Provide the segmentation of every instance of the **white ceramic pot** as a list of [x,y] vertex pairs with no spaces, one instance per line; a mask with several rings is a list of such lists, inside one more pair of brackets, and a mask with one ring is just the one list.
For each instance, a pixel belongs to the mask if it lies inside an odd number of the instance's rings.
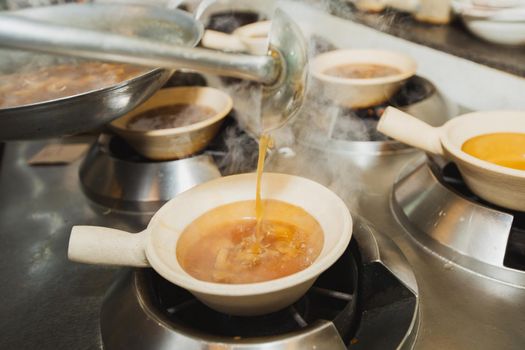
[[499,44],[510,45],[525,45],[525,7],[524,9],[523,14],[524,18],[520,21],[502,21],[486,19],[480,19],[472,17],[464,16],[463,20],[467,28],[475,35],[487,41]]
[[269,34],[271,26],[271,21],[260,21],[237,28],[232,34],[228,34],[211,30],[206,30],[201,42],[204,47],[225,51],[242,52],[246,52],[255,55],[266,55],[269,47]]
[[[129,113],[113,121],[109,126],[123,138],[139,153],[148,158],[156,160],[169,160],[183,158],[200,151],[215,137],[223,120],[231,110],[233,105],[231,97],[220,90],[208,87],[174,87],[160,90],[145,102]],[[208,107],[216,111],[213,116],[200,122],[181,127],[146,131],[131,130],[126,126],[134,117],[146,111],[157,108],[176,104],[193,104]]]
[[[314,83],[319,84],[325,96],[339,105],[350,108],[365,108],[383,103],[395,94],[406,80],[415,74],[417,69],[417,63],[409,56],[395,52],[379,50],[340,49],[324,53],[314,58],[310,65],[310,71],[315,80]],[[328,69],[345,64],[375,64],[388,66],[399,69],[399,74],[377,78],[353,79],[333,76],[325,73]]]
[[452,119],[440,127],[432,127],[418,119],[392,107],[387,107],[377,126],[379,131],[395,139],[428,152],[446,157],[456,163],[467,185],[475,194],[491,203],[504,207],[520,211],[525,211],[525,171],[501,166],[481,160],[462,151],[461,148],[465,141],[479,135],[502,132],[525,133],[525,111],[493,111],[469,113]]
[[510,45],[521,45],[525,44],[525,1],[519,0],[481,0],[477,1],[471,0],[454,0],[452,3],[454,11],[460,16],[468,29],[475,35],[487,41],[499,44]]
[[352,219],[347,207],[339,197],[327,188],[308,179],[284,174],[264,173],[262,180],[262,198],[281,200],[300,207],[312,215],[320,224],[324,233],[324,243],[321,253],[311,266],[294,274],[270,281],[248,284],[224,284],[201,281],[191,276],[182,269],[176,257],[176,246],[181,233],[194,220],[206,212],[221,205],[238,201],[254,199],[256,173],[231,176],[217,179],[193,188],[179,195],[164,205],[154,216],[145,230],[137,234],[133,234],[108,228],[87,226],[73,226],[69,244],[68,255],[70,260],[93,264],[105,264],[135,266],[151,266],[167,280],[188,290],[204,303],[216,310],[235,315],[259,315],[279,310],[293,303],[304,294],[320,274],[331,266],[342,255],[350,241],[352,230]]

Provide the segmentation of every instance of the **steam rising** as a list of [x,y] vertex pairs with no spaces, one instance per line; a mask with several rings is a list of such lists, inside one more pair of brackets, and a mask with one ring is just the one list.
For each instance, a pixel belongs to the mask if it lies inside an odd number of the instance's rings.
[[241,131],[235,127],[231,126],[226,128],[222,134],[224,141],[224,152],[221,152],[220,157],[216,157],[217,164],[223,176],[253,171],[256,167],[258,155],[257,151],[258,147],[257,143],[253,137]]
[[[363,190],[362,185],[361,172],[356,171],[356,164],[348,161],[350,157],[342,152],[333,151],[334,143],[350,141],[368,141],[375,137],[370,130],[375,128],[375,120],[365,120],[359,115],[336,105],[322,93],[323,92],[310,76],[307,86],[305,102],[300,110],[290,123],[272,133],[275,145],[269,154],[265,169],[269,171],[293,174],[309,178],[329,187],[341,197],[349,199],[348,206],[354,209],[359,205],[351,198],[360,198],[359,193]],[[227,84],[220,86],[233,97],[238,119],[242,127],[249,130],[257,130],[260,107],[260,86],[254,83],[238,82]],[[226,133],[227,153],[219,165],[225,167],[228,174],[240,171],[255,171],[257,149],[252,143],[256,135],[249,136],[231,131]],[[309,60],[324,52],[338,48],[336,44],[318,35],[309,23],[302,27],[308,46],[308,54]],[[319,10],[329,12],[346,13],[344,17],[352,17],[352,10],[346,3],[327,1],[308,1]],[[294,4],[286,1],[282,8],[289,13],[293,13],[300,26],[304,24],[293,10]]]
[[[272,134],[276,145],[270,152],[266,168],[270,171],[294,174],[310,178],[329,187],[343,198],[359,198],[358,193],[362,190],[359,172],[355,170],[356,165],[348,161],[348,155],[332,151],[337,141],[368,141],[371,137],[371,123],[364,121],[360,116],[337,106],[324,95],[311,77],[307,85],[305,104],[290,123]],[[351,19],[355,16],[352,7],[344,0],[305,0],[300,4],[288,1],[279,2],[279,5],[295,19],[301,27],[308,44],[308,56],[310,60],[321,53],[338,48],[336,43],[320,36],[315,31],[316,23],[300,17],[294,9],[295,6],[313,6],[319,11],[336,14],[340,17]],[[237,120],[244,130],[259,130],[259,119],[261,108],[261,86],[250,82],[213,77],[209,82],[211,86],[218,86],[233,97]],[[227,128],[224,133],[225,152],[218,164],[224,175],[255,170],[257,156],[256,134],[239,133],[236,128]],[[392,20],[392,15],[385,15],[382,19],[386,22]],[[347,203],[352,209],[359,203]],[[30,3],[37,1],[26,0]]]

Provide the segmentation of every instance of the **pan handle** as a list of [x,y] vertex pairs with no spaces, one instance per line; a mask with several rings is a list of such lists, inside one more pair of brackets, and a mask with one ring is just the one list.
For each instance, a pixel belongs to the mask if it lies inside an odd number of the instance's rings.
[[438,127],[433,127],[406,113],[393,107],[387,107],[377,125],[377,130],[386,135],[394,139],[409,145],[437,155],[444,156],[444,152],[442,147],[441,140],[442,129]]
[[226,51],[237,52],[243,52],[247,50],[246,46],[237,35],[229,34],[212,30],[206,30],[201,40],[202,45],[207,48]]
[[104,227],[94,226],[74,226],[72,229],[69,242],[68,255],[69,260],[83,263],[144,267],[150,266],[145,253],[146,239],[148,236],[147,230],[134,234],[119,230]]

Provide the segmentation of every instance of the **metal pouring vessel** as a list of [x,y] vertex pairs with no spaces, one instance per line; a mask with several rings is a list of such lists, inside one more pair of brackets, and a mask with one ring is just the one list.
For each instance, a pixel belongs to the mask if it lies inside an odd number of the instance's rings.
[[[306,47],[300,31],[291,19],[282,10],[276,10],[270,33],[268,54],[261,56],[230,54],[205,49],[186,47],[192,43],[181,41],[180,45],[153,40],[135,33],[129,36],[114,33],[100,26],[78,28],[74,24],[74,18],[81,16],[84,24],[91,19],[93,23],[97,23],[97,18],[109,8],[113,11],[130,11],[141,6],[91,4],[87,5],[71,4],[46,8],[45,21],[39,14],[41,9],[0,14],[0,46],[9,48],[72,56],[82,58],[128,63],[171,70],[183,68],[195,69],[204,72],[246,79],[262,83],[261,121],[258,132],[268,131],[280,127],[297,111],[303,100],[306,77]],[[177,36],[182,38],[198,31],[202,35],[201,24],[180,10],[172,13],[178,29]],[[0,139],[16,139],[18,125],[14,127],[10,123],[14,119],[25,115],[13,115],[12,109],[10,118],[4,118],[0,109],[0,130],[10,130],[10,135],[0,131]],[[142,25],[144,20],[151,29],[157,24],[154,12],[144,11],[136,17],[137,25]],[[32,138],[40,136],[36,133],[24,134],[22,138]],[[103,120],[107,122],[119,116],[113,114]],[[117,27],[120,15],[116,14],[113,25]],[[59,18],[68,18],[66,24]],[[47,119],[39,123],[50,123]],[[61,130],[56,130],[55,134],[61,134]],[[66,103],[68,98],[60,99]],[[157,23],[162,26],[162,20]],[[62,107],[60,103],[56,108]]]

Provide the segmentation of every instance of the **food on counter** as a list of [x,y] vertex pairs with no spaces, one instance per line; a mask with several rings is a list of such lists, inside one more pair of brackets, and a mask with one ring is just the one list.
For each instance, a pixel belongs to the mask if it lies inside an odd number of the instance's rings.
[[235,202],[212,209],[196,219],[182,233],[178,242],[176,252],[179,263],[188,274],[200,280],[213,282],[234,284],[262,282],[290,275],[309,267],[319,255],[324,243],[324,235],[321,227],[315,218],[301,208],[282,201],[274,200],[264,200],[265,219],[261,223],[262,239],[256,239],[257,222],[255,215],[255,200]]
[[349,64],[343,64],[335,66],[325,70],[323,73],[331,76],[352,79],[364,79],[379,78],[397,75],[403,73],[398,68],[390,66],[379,64],[355,63]]
[[155,108],[144,112],[132,118],[127,124],[127,129],[138,131],[144,131],[175,128],[186,126],[200,122],[213,117],[217,112],[213,109],[207,106],[192,104],[174,104]]
[[145,68],[126,64],[95,62],[81,62],[73,64],[63,64],[37,69],[33,71],[0,75],[0,108],[9,108],[62,98],[104,88],[128,80],[145,72]]
[[462,151],[470,155],[482,160],[506,167],[521,170],[525,170],[525,133],[493,133],[476,136],[466,141],[462,146]]

